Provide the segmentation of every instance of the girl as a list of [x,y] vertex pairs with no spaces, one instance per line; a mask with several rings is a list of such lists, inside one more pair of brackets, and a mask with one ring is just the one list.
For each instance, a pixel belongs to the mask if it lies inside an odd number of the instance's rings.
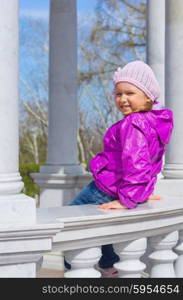
[[[173,127],[173,116],[172,111],[158,107],[158,99],[160,95],[160,90],[159,85],[152,70],[148,65],[141,61],[134,61],[129,63],[122,68],[118,68],[113,77],[115,104],[124,117],[124,118],[111,126],[107,131],[104,137],[104,147],[103,151],[98,153],[90,162],[90,168],[94,180],[77,195],[70,205],[99,204],[97,207],[101,209],[130,209],[134,208],[139,204],[151,199],[160,199],[160,197],[152,195],[157,180],[157,176],[162,167],[162,160],[166,145],[169,142]],[[114,252],[112,245],[104,245],[102,248],[102,256],[99,262],[99,267],[103,277],[111,277],[115,275],[115,269],[111,266],[120,259]]]

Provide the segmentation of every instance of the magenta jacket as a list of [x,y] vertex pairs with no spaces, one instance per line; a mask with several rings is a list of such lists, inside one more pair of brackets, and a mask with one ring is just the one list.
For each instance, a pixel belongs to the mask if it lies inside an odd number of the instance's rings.
[[167,109],[163,109],[159,110],[152,110],[148,112],[137,112],[129,115],[112,125],[107,131],[104,137],[104,151],[98,153],[90,162],[90,170],[92,173],[97,187],[104,192],[119,199],[122,204],[128,208],[133,208],[137,206],[137,204],[146,201],[148,197],[152,194],[157,180],[157,174],[162,170],[162,159],[173,129],[173,114],[171,110]]

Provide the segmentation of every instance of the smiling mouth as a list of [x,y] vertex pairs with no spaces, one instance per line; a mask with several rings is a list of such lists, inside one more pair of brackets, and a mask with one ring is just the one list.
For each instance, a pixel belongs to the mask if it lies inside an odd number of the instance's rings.
[[129,105],[124,105],[119,107],[122,109],[127,109],[131,106]]

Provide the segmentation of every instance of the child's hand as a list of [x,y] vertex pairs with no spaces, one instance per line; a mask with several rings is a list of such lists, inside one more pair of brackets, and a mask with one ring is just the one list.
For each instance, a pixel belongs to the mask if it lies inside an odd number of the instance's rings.
[[156,196],[152,194],[152,195],[149,196],[147,200],[159,200],[163,198],[160,196]]
[[126,207],[125,206],[121,204],[119,200],[113,200],[113,201],[99,205],[98,207],[97,205],[97,208],[104,209],[124,209],[128,208]]
[[[127,209],[127,207],[125,207],[125,206],[121,204],[119,200],[113,200],[113,201],[99,205],[98,204],[97,208],[102,209]],[[152,196],[151,194],[148,198],[148,200],[159,200],[163,198],[160,196],[156,196],[152,194]]]

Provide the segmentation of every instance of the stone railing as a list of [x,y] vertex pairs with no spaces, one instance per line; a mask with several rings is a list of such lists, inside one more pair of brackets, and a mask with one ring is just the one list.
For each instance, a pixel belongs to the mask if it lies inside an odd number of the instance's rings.
[[5,224],[0,223],[0,278],[36,278],[36,269],[44,253],[52,250],[52,244],[53,236],[57,233],[63,228],[63,224],[59,222],[40,222],[38,221],[34,224],[12,224],[14,223]]
[[100,258],[101,254],[101,245],[108,244],[113,244],[115,251],[120,257],[120,262],[116,263],[115,266],[119,273],[119,277],[134,277],[138,278],[142,277],[145,271],[148,277],[156,278],[163,277],[183,277],[183,204],[182,199],[175,197],[170,197],[164,196],[163,199],[158,201],[152,200],[138,206],[138,208],[131,210],[108,210],[106,211],[97,209],[95,205],[71,206],[66,206],[58,208],[42,208],[38,209],[38,219],[42,222],[60,222],[64,224],[64,228],[53,237],[53,251],[63,251],[67,261],[72,265],[71,271],[66,271],[64,276],[76,278],[83,277],[101,277],[100,272],[94,268]]

